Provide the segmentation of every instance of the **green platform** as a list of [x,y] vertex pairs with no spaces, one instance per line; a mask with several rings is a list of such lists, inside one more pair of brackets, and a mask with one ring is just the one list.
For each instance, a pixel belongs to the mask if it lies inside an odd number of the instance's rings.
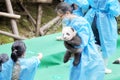
[[[40,65],[38,69],[34,80],[68,80],[69,78],[69,62],[66,64],[65,64],[61,61],[63,61],[63,56],[65,52],[65,48],[63,44],[63,41],[56,41],[56,36],[62,35],[59,33],[56,34],[54,34],[41,37],[30,39],[23,41],[25,42],[27,46],[26,57],[29,58],[29,57],[37,55],[37,53],[42,52],[43,54],[43,58]],[[117,49],[116,54],[111,57],[109,61],[109,65],[108,63],[109,68],[111,68],[113,72],[111,73],[113,74],[108,74],[105,76],[105,80],[120,80],[120,66],[119,64],[117,65],[111,63],[118,58],[119,56],[120,58],[120,36],[119,36]],[[1,45],[0,48],[0,53],[8,53],[10,56],[11,48],[12,43],[8,43],[10,44]]]

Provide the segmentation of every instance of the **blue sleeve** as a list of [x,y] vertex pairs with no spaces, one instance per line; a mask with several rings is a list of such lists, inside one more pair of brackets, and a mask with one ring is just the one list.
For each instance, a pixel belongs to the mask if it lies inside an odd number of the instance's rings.
[[32,68],[37,68],[40,63],[40,60],[36,57],[32,57],[29,61],[31,64],[30,63],[31,67]]
[[21,60],[21,63],[22,67],[21,65],[22,70],[20,76],[20,80],[25,80],[23,79],[28,80],[33,80],[36,72],[39,64],[40,62],[40,61],[37,57],[33,57],[29,59],[27,59],[23,60],[25,59]]
[[88,10],[89,8],[89,4],[87,0],[83,0],[82,8],[82,12],[85,14]]
[[65,0],[63,1],[71,5],[72,3],[73,5],[73,1],[71,0]]
[[[81,37],[82,41],[82,43],[80,47],[83,49],[84,49],[84,47],[88,44],[89,38],[89,34],[90,36],[88,27],[89,25],[85,22],[81,22],[83,23],[77,22],[73,25],[73,27],[77,32],[77,34]],[[80,23],[80,24],[79,25],[79,23]]]
[[109,13],[116,17],[118,17],[120,14],[120,2],[119,4],[118,0],[109,0],[108,3],[109,9]]
[[0,71],[0,80],[2,80],[2,76]]

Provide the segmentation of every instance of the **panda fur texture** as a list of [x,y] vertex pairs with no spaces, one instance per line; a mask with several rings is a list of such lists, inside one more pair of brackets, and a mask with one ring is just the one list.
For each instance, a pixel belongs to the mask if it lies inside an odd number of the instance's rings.
[[64,45],[66,48],[67,49],[65,54],[64,57],[64,63],[68,62],[68,61],[70,58],[72,54],[74,58],[73,65],[76,66],[79,64],[81,58],[81,54],[82,50],[81,48],[77,48],[74,46],[80,46],[80,45],[82,42],[81,38],[78,36],[76,31],[72,28],[67,26],[68,27],[64,27],[62,30],[62,36],[64,41]]

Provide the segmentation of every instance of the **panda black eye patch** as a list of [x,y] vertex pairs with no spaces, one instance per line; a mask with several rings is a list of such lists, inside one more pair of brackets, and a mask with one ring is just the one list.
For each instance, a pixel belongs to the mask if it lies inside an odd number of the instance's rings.
[[69,35],[71,34],[67,33],[65,34]]

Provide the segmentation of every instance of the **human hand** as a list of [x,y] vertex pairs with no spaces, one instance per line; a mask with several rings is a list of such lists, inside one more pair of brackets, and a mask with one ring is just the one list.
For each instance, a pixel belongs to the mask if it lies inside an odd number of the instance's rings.
[[38,56],[37,56],[39,60],[41,60],[43,56],[42,53],[38,53]]
[[56,40],[60,41],[64,40],[62,36],[58,36],[57,35]]

